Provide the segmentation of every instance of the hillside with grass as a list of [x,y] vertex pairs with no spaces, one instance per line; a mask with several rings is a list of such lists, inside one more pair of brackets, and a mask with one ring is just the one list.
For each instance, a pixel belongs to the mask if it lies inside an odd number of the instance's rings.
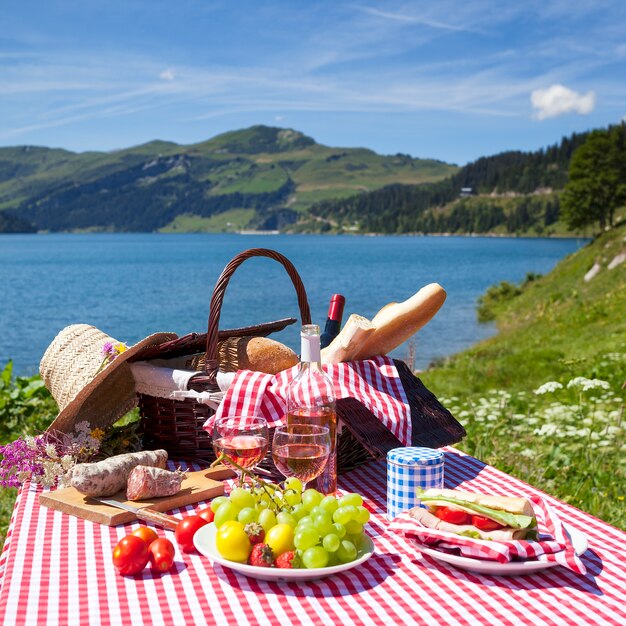
[[528,276],[521,286],[504,283],[494,286],[480,299],[479,310],[482,319],[496,319],[498,335],[435,365],[421,375],[426,385],[434,391],[466,427],[469,436],[458,446],[471,454],[621,528],[626,528],[625,484],[624,475],[626,452],[625,424],[626,340],[626,224],[622,223],[559,263],[553,271],[544,276]]
[[320,201],[310,208],[308,222],[305,215],[295,228],[302,231],[373,233],[397,234],[404,233],[455,233],[462,234],[473,233],[501,235],[544,235],[585,234],[585,230],[574,231],[565,224],[560,215],[560,198],[568,179],[568,172],[573,153],[587,141],[588,133],[580,133],[564,138],[555,145],[532,152],[511,151],[480,158],[466,165],[444,180],[418,186],[396,184],[356,196]]
[[414,158],[404,155],[382,156],[368,149],[327,147],[294,130],[263,126],[254,126],[247,129],[229,132],[200,143],[186,145],[157,141],[119,151],[74,153],[66,150],[27,146],[0,148],[0,212],[10,217],[13,230],[17,226],[46,231],[159,231],[202,230],[216,232],[245,229],[281,229],[294,222],[315,202],[365,193],[395,183],[418,184],[440,180],[457,171],[457,167],[435,160]]

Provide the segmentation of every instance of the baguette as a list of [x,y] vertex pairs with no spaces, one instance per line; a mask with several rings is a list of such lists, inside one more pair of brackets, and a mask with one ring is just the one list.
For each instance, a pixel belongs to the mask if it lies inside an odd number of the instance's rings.
[[399,303],[391,303],[382,308],[371,321],[376,330],[367,336],[356,352],[351,355],[353,359],[359,360],[387,354],[403,343],[433,318],[443,304],[446,298],[446,292],[439,284],[433,283],[424,287],[406,301]]
[[531,502],[527,498],[508,497],[466,492],[448,489],[429,489],[417,495],[421,505],[410,510],[410,515],[429,528],[486,539],[503,540],[530,538],[535,538],[537,534],[536,529],[537,523]]
[[488,531],[479,529],[470,524],[452,524],[439,519],[428,510],[420,507],[416,507],[410,510],[409,515],[424,525],[425,527],[461,535],[465,534],[486,540],[505,541],[524,539],[528,534],[528,529],[519,529],[505,528]]
[[[442,496],[471,504],[478,504],[495,510],[506,511],[514,514],[533,515],[533,508],[528,498],[489,495],[470,492],[463,492],[451,489],[440,489],[430,488],[420,495],[420,500],[424,505],[429,506],[436,505],[436,502],[428,499]],[[456,505],[456,508],[463,510],[470,510],[462,506]]]
[[321,351],[321,355],[322,363],[329,364],[334,364],[353,360],[353,355],[359,351],[361,345],[366,342],[368,338],[375,330],[375,326],[369,320],[359,315],[351,314],[341,331],[329,345]]

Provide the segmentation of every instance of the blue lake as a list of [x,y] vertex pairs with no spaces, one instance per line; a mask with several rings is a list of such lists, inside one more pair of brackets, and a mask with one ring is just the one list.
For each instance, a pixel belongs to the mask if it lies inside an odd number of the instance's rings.
[[[0,235],[0,367],[11,358],[18,374],[36,373],[41,356],[59,330],[71,323],[91,323],[120,341],[131,344],[155,331],[205,332],[212,289],[224,266],[238,253],[252,247],[273,248],[293,261],[306,287],[314,323],[324,324],[330,294],[337,292],[347,296],[345,319],[353,312],[370,318],[387,302],[405,300],[427,283],[438,282],[447,290],[448,299],[436,317],[416,335],[416,366],[423,369],[435,358],[455,353],[496,332],[493,326],[476,323],[476,300],[490,285],[503,280],[520,282],[528,272],[546,273],[561,259],[586,243],[577,239],[528,239],[472,237],[377,237],[355,236],[187,234],[48,234],[44,235]],[[285,317],[298,317],[297,298],[285,271],[276,262],[262,258],[247,260],[236,272],[226,292],[219,328],[243,326]],[[298,350],[299,327],[295,324],[274,337]],[[404,345],[393,354],[401,358],[407,354]]]

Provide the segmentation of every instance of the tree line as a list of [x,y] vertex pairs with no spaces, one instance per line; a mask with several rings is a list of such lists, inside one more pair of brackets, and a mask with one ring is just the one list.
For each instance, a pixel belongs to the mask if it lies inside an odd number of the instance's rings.
[[[569,166],[573,153],[586,142],[587,132],[564,137],[559,144],[533,152],[510,151],[489,157],[483,157],[463,167],[454,175],[439,182],[419,185],[391,185],[366,193],[338,200],[327,200],[314,205],[310,211],[316,217],[346,226],[358,226],[359,231],[390,233],[415,232],[486,232],[502,224],[509,233],[534,227],[543,228],[557,221],[560,207],[559,198],[554,194],[526,198],[517,202],[487,199],[477,202],[477,198],[459,199],[463,188],[469,188],[472,196],[479,194],[530,194],[538,190],[561,191],[567,183]],[[444,211],[439,209],[454,202],[451,209]],[[513,213],[503,210],[506,204],[511,206]]]

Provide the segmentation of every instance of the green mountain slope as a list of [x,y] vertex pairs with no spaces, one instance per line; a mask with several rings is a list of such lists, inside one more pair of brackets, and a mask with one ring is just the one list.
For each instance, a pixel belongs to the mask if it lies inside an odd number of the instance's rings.
[[[487,301],[496,317],[499,334],[425,372],[422,377],[426,383],[464,423],[469,435],[460,447],[484,460],[592,513],[621,527],[626,527],[626,510],[624,506],[625,427],[623,423],[626,373],[626,224],[622,224],[565,259],[549,275],[526,281],[523,288],[490,290],[491,296]],[[585,280],[585,276],[595,266],[598,272],[591,280]],[[554,383],[538,394],[533,392],[549,382]]]
[[398,233],[416,232],[425,233],[506,233],[527,234],[560,233],[565,229],[558,223],[559,209],[559,192],[567,182],[570,159],[575,149],[583,144],[588,134],[582,133],[563,138],[559,144],[533,152],[512,151],[481,158],[461,168],[454,174],[444,180],[419,186],[396,184],[356,196],[321,201],[310,207],[311,220],[299,225],[300,229],[335,231]]
[[298,219],[298,213],[307,210],[312,203],[324,198],[349,196],[397,182],[415,184],[441,179],[459,168],[438,161],[415,159],[401,155],[381,156],[369,150],[327,147],[294,130],[260,126],[246,129],[225,133],[204,142],[183,146],[171,142],[155,141],[128,149],[107,153],[96,152],[80,153],[28,146],[0,149],[0,208],[29,221],[42,230],[91,230],[150,231],[167,228],[172,224],[185,224],[191,217],[195,223],[226,224],[231,222],[213,218],[228,211],[254,210],[253,216],[246,226],[279,228]]

